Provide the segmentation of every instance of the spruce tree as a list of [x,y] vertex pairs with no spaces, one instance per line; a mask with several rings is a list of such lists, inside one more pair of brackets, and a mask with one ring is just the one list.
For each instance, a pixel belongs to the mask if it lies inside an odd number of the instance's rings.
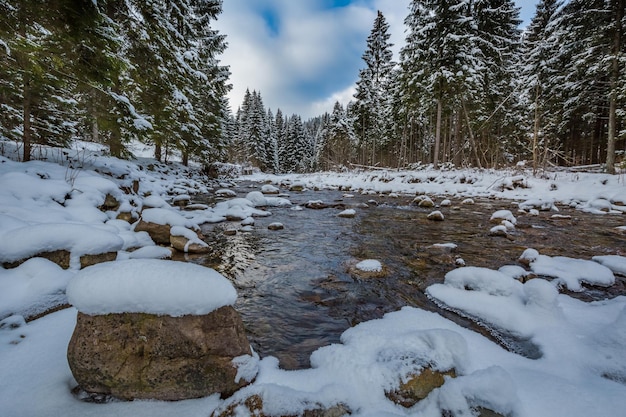
[[364,69],[360,70],[355,96],[358,115],[355,127],[359,138],[362,157],[362,163],[376,164],[377,160],[382,159],[376,154],[380,149],[389,143],[389,123],[391,112],[390,97],[388,93],[392,81],[391,77],[394,66],[392,48],[393,44],[389,42],[390,37],[389,26],[382,12],[378,11],[370,34],[367,40],[367,48],[362,58],[366,65]]
[[555,133],[553,114],[549,104],[554,98],[550,91],[550,86],[553,78],[557,73],[556,58],[559,46],[554,35],[556,27],[557,13],[562,3],[557,0],[542,0],[537,4],[535,14],[523,36],[520,81],[526,106],[530,111],[527,117],[531,122],[526,125],[526,129],[532,132],[531,147],[534,171],[538,169],[540,147],[550,145],[549,132]]
[[494,166],[499,162],[507,162],[504,158],[507,151],[506,146],[511,139],[519,136],[519,120],[515,116],[516,109],[514,97],[517,93],[515,79],[515,65],[519,52],[521,32],[518,28],[521,22],[519,18],[519,9],[515,7],[513,0],[477,0],[471,12],[473,17],[475,30],[471,42],[476,48],[477,66],[475,76],[479,79],[475,82],[470,82],[470,86],[479,86],[478,90],[471,93],[470,97],[479,103],[472,118],[478,125],[474,132],[483,150],[487,152],[489,165]]
[[350,120],[346,111],[339,102],[335,102],[334,107],[327,124],[326,131],[325,145],[322,149],[321,154],[321,159],[324,165],[328,168],[335,168],[345,166],[351,162],[356,148],[357,138],[353,128],[353,124]]
[[622,75],[626,66],[626,50],[624,16],[625,5],[623,0],[572,0],[563,7],[556,36],[560,45],[559,54],[560,71],[557,88],[562,104],[562,110],[558,113],[560,117],[559,132],[561,136],[573,138],[574,155],[582,157],[587,163],[606,162],[607,173],[614,173],[615,147],[620,124],[624,123],[624,112],[619,110],[624,108],[624,97],[620,94],[626,82]]

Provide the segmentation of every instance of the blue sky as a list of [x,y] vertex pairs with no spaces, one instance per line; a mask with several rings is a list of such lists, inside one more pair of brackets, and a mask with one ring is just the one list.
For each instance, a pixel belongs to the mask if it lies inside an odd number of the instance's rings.
[[[351,99],[359,70],[363,65],[361,58],[366,46],[366,40],[371,30],[377,10],[381,10],[389,24],[395,60],[404,41],[404,21],[411,0],[225,0],[223,6],[223,12],[215,26],[221,33],[226,35],[229,47],[222,57],[222,63],[230,66],[233,89],[229,95],[233,112],[241,103],[246,89],[261,91],[266,108],[271,108],[275,112],[278,107],[286,114],[299,114],[306,119],[331,110],[335,101],[346,103]],[[534,13],[536,0],[516,0],[517,7],[521,7],[520,17],[526,25]]]

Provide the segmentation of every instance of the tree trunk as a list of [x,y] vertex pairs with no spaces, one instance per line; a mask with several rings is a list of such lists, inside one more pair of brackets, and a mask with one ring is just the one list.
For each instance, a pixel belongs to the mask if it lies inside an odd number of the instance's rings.
[[462,150],[460,138],[460,129],[461,123],[460,116],[460,112],[456,110],[455,115],[454,140],[454,145],[453,149],[454,155],[454,164],[457,168],[461,165],[462,159]]
[[606,169],[609,174],[615,174],[615,145],[617,98],[617,86],[619,74],[619,56],[621,49],[621,40],[622,22],[625,4],[625,0],[615,0],[617,8],[615,19],[615,29],[611,72],[610,76],[611,88],[609,99],[609,110],[608,133],[606,164]]
[[[121,127],[119,122],[116,119],[112,124],[107,140],[107,146],[108,144],[111,156],[121,158],[123,149],[121,133]],[[116,94],[120,95],[120,90],[117,84],[113,86],[113,90]],[[115,106],[120,106],[117,102]]]
[[464,100],[462,100],[462,106],[465,117],[468,130],[470,138],[470,144],[472,148],[476,161],[477,164],[480,169],[482,169],[482,165],[480,156],[477,148],[476,143],[473,132],[471,128],[469,117]]
[[162,156],[162,147],[159,143],[155,144],[154,157],[157,161],[161,162]]
[[433,160],[434,169],[438,169],[438,162],[440,143],[441,130],[442,116],[442,107],[441,98],[437,102],[437,114],[435,140]]
[[28,73],[25,72],[23,76],[24,87],[23,88],[23,147],[24,145],[23,154],[23,161],[26,162],[31,160],[31,144],[32,138],[31,115],[31,104],[30,77]]
[[538,155],[537,155],[539,123],[539,111],[538,107],[539,91],[539,83],[537,82],[535,90],[535,108],[534,117],[533,140],[533,145],[532,149],[533,161],[533,175],[536,175],[537,171],[538,163]]
[[92,121],[92,133],[91,138],[93,143],[99,143],[99,130],[97,118],[94,114]]

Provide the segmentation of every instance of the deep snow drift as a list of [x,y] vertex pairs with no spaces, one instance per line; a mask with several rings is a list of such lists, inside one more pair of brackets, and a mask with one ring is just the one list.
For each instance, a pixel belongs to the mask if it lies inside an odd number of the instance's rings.
[[[505,264],[498,271],[468,266],[449,271],[442,283],[430,286],[426,294],[438,304],[536,346],[540,354],[536,360],[508,351],[477,333],[461,327],[439,315],[409,307],[346,330],[339,343],[321,348],[312,354],[310,370],[283,371],[275,357],[253,358],[238,364],[245,375],[257,373],[256,381],[225,401],[215,396],[175,403],[151,401],[85,403],[70,393],[75,384],[66,361],[66,349],[76,318],[76,308],[67,308],[27,323],[23,320],[66,302],[67,283],[71,303],[86,311],[130,311],[142,302],[141,309],[172,315],[202,312],[233,302],[236,296],[230,283],[213,270],[167,260],[171,249],[156,246],[146,232],[135,232],[133,225],[143,212],[151,221],[174,226],[174,233],[184,234],[204,224],[236,219],[254,233],[254,216],[271,216],[269,209],[290,207],[289,195],[269,197],[261,192],[274,193],[294,184],[376,195],[415,195],[424,193],[456,200],[484,197],[515,199],[526,213],[551,216],[562,204],[600,215],[622,216],[626,209],[626,187],[623,176],[574,173],[550,173],[541,178],[519,172],[464,170],[377,171],[281,176],[256,174],[245,179],[260,181],[258,189],[238,198],[229,181],[210,183],[195,171],[175,164],[161,164],[149,159],[122,161],[104,156],[95,148],[66,151],[47,162],[19,163],[0,155],[0,263],[10,263],[42,251],[68,250],[73,256],[68,270],[43,258],[33,258],[16,267],[0,267],[0,415],[10,417],[55,416],[175,416],[206,417],[256,394],[263,398],[265,415],[297,415],[308,409],[341,405],[357,416],[441,416],[444,409],[456,416],[470,416],[477,407],[486,407],[506,416],[618,416],[626,410],[626,296],[586,304],[557,291],[562,287],[584,292],[586,284],[609,286],[626,273],[625,248],[616,248],[616,255],[599,254],[591,259],[544,256],[531,248],[519,255],[528,268]],[[454,367],[458,374],[411,409],[390,402],[385,393],[425,367],[443,370]],[[117,251],[117,261],[80,270],[77,260],[81,255],[104,251]],[[200,193],[223,195],[221,202],[184,211],[175,204]],[[510,223],[515,228],[515,213],[494,213],[494,220]],[[359,267],[376,271],[385,260],[368,259]],[[179,274],[191,277],[172,287],[168,277]],[[532,272],[550,279],[515,280]],[[104,207],[108,194],[120,204],[115,208]],[[237,407],[238,417],[250,414],[241,406]],[[130,216],[131,222],[117,218],[122,212]]]

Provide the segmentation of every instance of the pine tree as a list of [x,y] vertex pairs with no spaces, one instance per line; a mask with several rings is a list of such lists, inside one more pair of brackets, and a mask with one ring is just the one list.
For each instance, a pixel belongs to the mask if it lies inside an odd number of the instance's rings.
[[288,123],[280,108],[278,108],[276,113],[274,125],[275,134],[277,145],[278,169],[278,173],[286,173],[289,167],[288,146],[288,133],[287,129]]
[[476,46],[476,62],[481,61],[476,70],[477,81],[470,82],[470,86],[479,86],[478,90],[471,93],[470,97],[479,103],[472,118],[478,125],[474,132],[483,152],[487,151],[489,165],[494,166],[499,162],[506,162],[503,158],[507,152],[505,147],[510,139],[519,136],[518,119],[515,118],[515,100],[513,99],[517,86],[515,82],[515,63],[520,49],[519,9],[515,7],[513,0],[477,0],[471,12],[474,22],[475,31],[470,42]]
[[310,151],[309,143],[307,141],[305,130],[300,116],[295,114],[288,119],[287,128],[287,140],[285,154],[284,166],[287,173],[299,172],[303,172],[307,170]]
[[266,160],[264,164],[269,172],[276,173],[280,172],[280,166],[278,146],[278,141],[276,128],[274,115],[270,109],[268,109],[266,117],[266,153]]
[[2,96],[1,135],[23,142],[22,160],[27,161],[31,159],[32,144],[63,145],[68,143],[75,132],[71,117],[75,103],[69,92],[72,87],[72,83],[61,75],[69,64],[60,59],[58,52],[63,50],[68,44],[65,39],[59,37],[60,23],[64,21],[62,2],[53,6],[36,1],[11,2],[4,0],[0,2],[0,36],[2,48],[0,48],[0,70],[3,75],[0,81],[0,98]]
[[336,102],[334,105],[333,111],[329,118],[326,128],[325,143],[321,151],[321,157],[322,165],[329,169],[344,166],[351,162],[356,148],[357,138],[353,128],[353,124],[350,120],[346,111],[340,103]]
[[615,148],[619,125],[624,123],[624,112],[617,110],[624,107],[624,97],[618,92],[623,91],[626,81],[622,75],[626,66],[626,50],[624,16],[625,2],[621,0],[572,0],[563,7],[557,33],[558,44],[561,45],[558,58],[561,65],[556,87],[563,109],[558,113],[560,117],[559,132],[561,136],[573,138],[575,156],[579,155],[589,163],[606,162],[606,168],[609,173],[614,173]]
[[434,147],[432,155],[434,165],[438,166],[443,121],[453,112],[463,108],[467,120],[467,109],[463,105],[472,99],[471,94],[480,90],[482,65],[481,52],[474,39],[474,22],[471,12],[471,4],[461,0],[445,0],[441,1],[429,0],[415,0],[411,3],[409,16],[405,20],[408,32],[406,45],[401,52],[403,75],[403,93],[412,114],[427,114],[437,120],[429,126],[434,126],[434,135],[431,128],[428,136],[433,137]]
[[533,122],[529,124],[532,134],[532,147],[533,171],[537,170],[540,145],[546,145],[550,142],[545,135],[550,129],[551,111],[547,111],[549,102],[554,98],[550,93],[550,82],[558,70],[556,66],[556,57],[559,45],[555,43],[554,32],[556,28],[557,13],[562,3],[557,0],[542,0],[537,4],[535,14],[524,34],[522,46],[521,79],[527,106],[530,111],[529,118]]
[[367,41],[367,48],[362,58],[367,66],[360,71],[355,95],[358,114],[355,128],[359,137],[363,163],[376,164],[377,152],[389,142],[390,99],[388,93],[392,81],[391,77],[394,66],[392,48],[393,44],[389,42],[390,36],[388,32],[389,26],[383,14],[379,10],[372,29]]

